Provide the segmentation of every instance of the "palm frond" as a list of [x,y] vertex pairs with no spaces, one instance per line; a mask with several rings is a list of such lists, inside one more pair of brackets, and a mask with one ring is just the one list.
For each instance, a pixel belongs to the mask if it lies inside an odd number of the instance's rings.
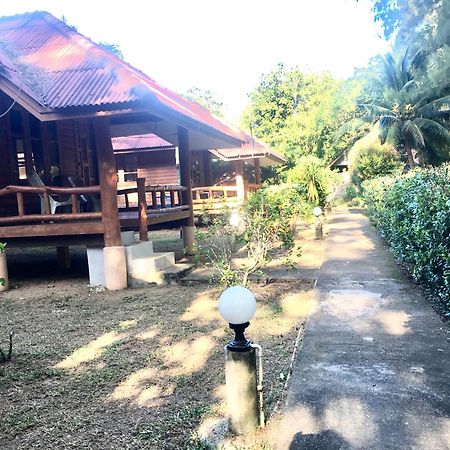
[[345,123],[340,127],[339,128],[334,135],[334,140],[337,141],[342,138],[345,134],[350,133],[354,133],[358,131],[364,126],[368,123],[360,118],[354,118]]
[[391,115],[382,115],[378,123],[379,129],[379,137],[381,144],[385,143],[389,133],[389,131],[391,127],[394,122],[398,121],[398,120],[395,116]]
[[446,113],[450,115],[450,95],[447,95],[440,98],[432,100],[422,106],[418,107],[416,110],[418,116],[424,116],[430,118],[435,114],[440,113]]
[[411,60],[410,67],[411,69],[416,71],[419,70],[425,70],[427,67],[429,56],[427,52],[423,49],[419,49],[415,54]]
[[418,126],[413,120],[407,120],[403,125],[401,131],[405,139],[406,140],[413,144],[414,148],[420,149],[424,148],[425,144],[424,137],[422,131]]
[[448,129],[438,122],[427,118],[418,118],[414,120],[417,125],[423,132],[427,136],[428,140],[432,139],[437,140],[443,143],[450,143],[450,133]]
[[383,56],[384,73],[388,86],[398,91],[402,88],[399,86],[399,82],[397,76],[396,65],[395,58],[389,53]]
[[413,79],[408,81],[403,85],[401,90],[407,92],[411,90],[411,89],[417,85],[416,81]]
[[391,108],[390,108],[372,103],[362,103],[357,106],[359,106],[363,108],[370,115],[367,117],[371,117],[375,118],[382,115],[392,115],[392,111]]

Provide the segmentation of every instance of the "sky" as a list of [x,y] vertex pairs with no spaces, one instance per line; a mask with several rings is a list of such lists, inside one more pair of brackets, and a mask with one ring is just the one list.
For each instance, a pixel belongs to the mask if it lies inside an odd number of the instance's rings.
[[0,0],[0,16],[12,15],[29,11],[45,10],[60,18],[63,14],[69,23],[76,26],[79,32],[96,41],[104,41],[118,44],[124,55],[125,60],[141,70],[164,86],[183,94],[192,86],[213,91],[225,105],[225,116],[235,123],[248,102],[248,93],[258,85],[261,75],[275,69],[280,61],[287,67],[298,67],[307,72],[328,70],[338,78],[350,77],[354,68],[364,66],[370,57],[387,50],[387,43],[382,39],[380,26],[374,23],[369,0],[127,0]]

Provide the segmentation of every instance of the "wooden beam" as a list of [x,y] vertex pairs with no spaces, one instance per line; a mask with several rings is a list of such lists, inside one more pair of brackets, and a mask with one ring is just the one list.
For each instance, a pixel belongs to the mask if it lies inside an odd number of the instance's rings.
[[105,247],[122,246],[117,199],[117,179],[116,164],[111,139],[109,121],[107,117],[93,119],[96,150],[97,154],[102,208],[102,220],[105,231]]
[[193,204],[191,186],[191,153],[189,147],[189,139],[188,130],[182,127],[178,127],[178,140],[179,154],[180,176],[180,181],[182,186],[186,187],[186,190],[182,192],[183,204],[189,206],[191,214],[186,221],[186,226],[194,226]]
[[104,227],[102,223],[97,221],[98,222],[60,223],[28,225],[26,226],[21,225],[15,226],[4,226],[0,227],[0,239],[16,238],[35,237],[41,236],[45,237],[56,236],[65,236],[91,234],[103,234],[104,230]]

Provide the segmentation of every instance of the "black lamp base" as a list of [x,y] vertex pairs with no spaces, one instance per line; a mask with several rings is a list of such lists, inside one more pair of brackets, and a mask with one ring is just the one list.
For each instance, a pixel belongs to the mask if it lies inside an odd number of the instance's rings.
[[244,333],[245,329],[249,326],[250,322],[247,322],[242,324],[229,324],[229,327],[235,331],[235,338],[227,344],[226,348],[231,351],[241,352],[245,352],[251,350],[252,341],[246,339]]

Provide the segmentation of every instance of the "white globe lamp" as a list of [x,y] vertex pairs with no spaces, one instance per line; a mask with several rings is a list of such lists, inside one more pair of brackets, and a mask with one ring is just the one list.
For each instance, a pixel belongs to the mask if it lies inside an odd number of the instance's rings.
[[230,327],[235,331],[235,339],[227,345],[228,349],[236,351],[245,351],[250,347],[251,341],[247,340],[244,335],[244,331],[248,326],[256,311],[256,300],[252,292],[246,288],[241,286],[234,286],[226,289],[219,298],[218,308],[220,313],[224,320],[228,322]]
[[321,207],[318,206],[313,209],[313,213],[316,217],[320,217],[323,213]]

